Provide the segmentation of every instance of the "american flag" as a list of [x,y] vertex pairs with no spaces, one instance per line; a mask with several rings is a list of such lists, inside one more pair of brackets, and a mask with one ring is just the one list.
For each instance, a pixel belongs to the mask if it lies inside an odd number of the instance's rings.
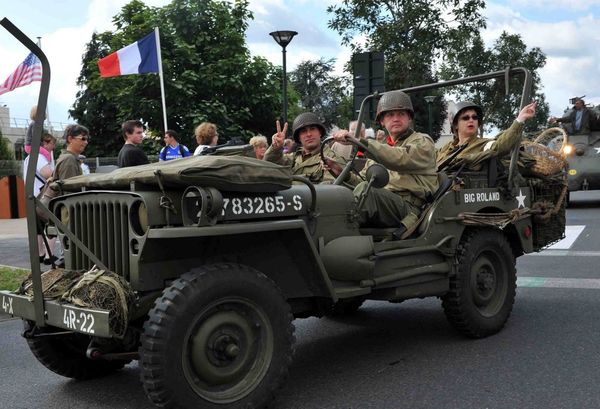
[[0,87],[0,95],[18,88],[29,84],[34,81],[41,81],[42,75],[42,68],[40,60],[31,52],[26,58],[6,80]]

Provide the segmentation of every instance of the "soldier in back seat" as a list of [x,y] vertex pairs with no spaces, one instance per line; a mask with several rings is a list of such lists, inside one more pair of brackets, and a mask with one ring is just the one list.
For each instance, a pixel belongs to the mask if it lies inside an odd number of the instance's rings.
[[[279,164],[285,166],[290,166],[294,175],[299,175],[304,176],[314,183],[331,182],[334,180],[333,176],[325,170],[321,161],[321,139],[326,133],[325,127],[317,115],[311,112],[306,112],[297,116],[293,123],[293,132],[294,141],[301,146],[296,152],[284,153],[284,145],[288,127],[287,121],[282,129],[279,121],[276,122],[277,132],[272,137],[272,144],[265,153],[264,160]],[[336,161],[341,165],[347,162],[327,146],[324,149],[324,154]]]
[[483,138],[478,135],[483,117],[483,111],[481,107],[470,101],[456,103],[456,112],[452,120],[451,128],[455,138],[437,152],[437,162],[438,166],[443,163],[460,148],[460,153],[451,161],[452,165],[465,163],[467,170],[481,170],[483,162],[492,157],[501,157],[509,154],[514,147],[520,143],[524,122],[535,115],[536,103],[534,102],[524,107],[519,113],[512,125],[495,139]]

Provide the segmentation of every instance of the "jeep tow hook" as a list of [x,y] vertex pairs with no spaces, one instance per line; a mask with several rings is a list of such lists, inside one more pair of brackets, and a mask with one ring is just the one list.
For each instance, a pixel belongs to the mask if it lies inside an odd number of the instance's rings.
[[100,349],[91,347],[87,349],[86,354],[87,358],[94,360],[105,360],[109,361],[118,360],[136,360],[140,358],[138,352],[133,352],[111,353],[103,353]]

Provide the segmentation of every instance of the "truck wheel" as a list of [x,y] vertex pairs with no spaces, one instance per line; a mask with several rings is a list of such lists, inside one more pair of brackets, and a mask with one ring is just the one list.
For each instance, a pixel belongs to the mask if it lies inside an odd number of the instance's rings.
[[[90,337],[82,334],[74,333],[70,335],[42,336],[26,339],[29,347],[34,355],[42,365],[59,375],[70,378],[81,380],[97,378],[111,374],[124,367],[128,361],[119,360],[115,361],[93,360],[86,358],[86,351],[90,341]],[[26,332],[30,331],[35,324],[29,321],[24,321],[24,327]]]
[[505,236],[499,231],[488,229],[475,229],[466,232],[457,249],[457,274],[450,277],[450,283],[449,292],[442,297],[442,305],[446,315],[451,324],[468,337],[480,338],[495,334],[503,328],[511,312],[514,303],[516,288],[516,278],[515,259],[510,246]]
[[290,307],[277,285],[263,274],[249,267],[233,264],[216,264],[191,270],[173,282],[156,301],[145,324],[140,349],[141,380],[148,397],[155,404],[164,408],[186,407],[203,408],[256,408],[265,406],[272,398],[274,392],[283,382],[287,376],[293,353],[294,331]]

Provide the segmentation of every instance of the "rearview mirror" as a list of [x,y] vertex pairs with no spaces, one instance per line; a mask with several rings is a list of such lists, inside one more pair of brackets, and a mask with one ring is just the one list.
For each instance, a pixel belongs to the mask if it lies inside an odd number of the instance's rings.
[[373,164],[367,169],[366,173],[366,177],[367,181],[371,181],[371,186],[378,188],[383,188],[388,184],[389,180],[389,174],[387,169],[383,165],[379,164]]

